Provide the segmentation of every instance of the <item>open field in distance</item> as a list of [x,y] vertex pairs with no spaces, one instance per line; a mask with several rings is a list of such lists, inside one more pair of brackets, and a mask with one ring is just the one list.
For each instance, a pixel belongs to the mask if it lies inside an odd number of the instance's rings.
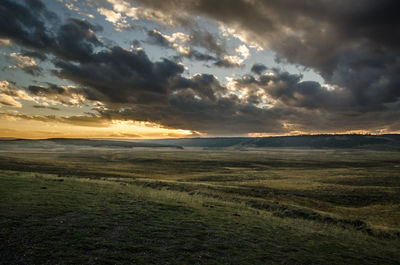
[[0,166],[1,198],[0,202],[1,242],[0,261],[10,264],[97,263],[141,263],[170,264],[194,262],[200,264],[262,264],[266,263],[291,264],[329,263],[334,264],[396,264],[400,258],[400,152],[389,150],[353,149],[326,149],[233,147],[217,148],[161,146],[155,147],[110,147],[35,143],[0,147]]

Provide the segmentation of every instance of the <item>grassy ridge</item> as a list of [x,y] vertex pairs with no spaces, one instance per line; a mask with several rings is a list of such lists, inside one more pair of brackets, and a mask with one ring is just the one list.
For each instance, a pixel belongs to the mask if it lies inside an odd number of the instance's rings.
[[338,219],[348,219],[359,220],[376,229],[400,230],[400,179],[398,174],[400,163],[400,153],[383,151],[337,150],[257,149],[244,151],[220,150],[209,151],[198,149],[173,150],[161,149],[133,149],[135,150],[98,148],[96,150],[80,148],[61,150],[57,149],[51,150],[28,149],[23,152],[10,150],[0,153],[0,169],[57,174],[62,177],[74,176],[113,179],[150,187],[157,190],[166,189],[204,194],[229,200],[240,200],[253,205],[274,205],[278,203],[281,207],[267,207],[284,211],[288,208],[297,211],[311,212]]
[[373,238],[357,231],[341,229],[307,221],[277,218],[265,212],[253,211],[234,203],[219,203],[215,200],[197,196],[189,196],[185,193],[164,190],[156,192],[151,188],[106,181],[69,178],[63,179],[51,175],[2,172],[0,175],[2,200],[0,201],[1,241],[0,263],[9,264],[107,264],[124,263],[157,264],[324,264],[396,264],[399,258],[399,242],[395,240]]
[[240,137],[206,138],[197,138],[150,140],[149,142],[164,144],[172,144],[190,147],[209,147],[213,148],[220,147],[262,147],[311,148],[360,148],[377,149],[400,150],[400,135],[396,134],[378,135],[365,135],[351,134],[349,135],[310,135],[292,136],[270,137]]
[[400,135],[396,134],[376,135],[369,135],[349,134],[347,135],[308,135],[292,136],[270,137],[227,137],[215,138],[211,137],[203,138],[188,138],[144,140],[139,139],[128,141],[112,140],[79,139],[57,138],[44,139],[38,140],[16,139],[0,139],[0,145],[16,145],[21,144],[26,146],[34,145],[34,147],[45,146],[50,144],[83,146],[100,147],[122,147],[126,148],[143,147],[157,148],[158,147],[166,147],[182,149],[184,147],[221,148],[231,147],[232,148],[245,148],[251,147],[264,148],[269,147],[292,148],[311,148],[315,149],[328,148],[360,148],[378,150],[400,150]]
[[8,147],[13,148],[17,147],[26,148],[53,148],[57,145],[65,147],[66,146],[79,146],[90,147],[117,148],[173,148],[182,149],[182,147],[178,145],[157,143],[135,142],[129,141],[107,140],[84,139],[52,138],[48,139],[35,140],[25,139],[16,139],[0,140],[0,148],[6,148]]
[[400,251],[400,152],[351,149],[304,149],[274,148],[219,149],[209,150],[187,147],[183,150],[167,148],[118,148],[50,145],[45,148],[24,148],[23,146],[0,148],[0,225],[1,229],[0,264],[108,263],[171,264],[269,264],[396,264]]

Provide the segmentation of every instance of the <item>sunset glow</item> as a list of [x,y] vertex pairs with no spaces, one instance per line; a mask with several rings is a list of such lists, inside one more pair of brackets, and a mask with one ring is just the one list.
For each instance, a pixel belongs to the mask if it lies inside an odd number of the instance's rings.
[[[305,2],[291,7],[288,0],[282,4],[251,1],[220,2],[214,5],[207,1],[96,0],[87,1],[65,0],[3,0],[0,6],[0,137],[45,138],[49,137],[154,138],[220,136],[271,136],[282,135],[366,133],[375,134],[400,132],[399,65],[396,37],[398,27],[387,24],[387,16],[376,15],[374,4],[361,5],[319,1],[312,7]],[[330,11],[323,20],[319,12]],[[353,17],[358,17],[357,23],[352,23]]]

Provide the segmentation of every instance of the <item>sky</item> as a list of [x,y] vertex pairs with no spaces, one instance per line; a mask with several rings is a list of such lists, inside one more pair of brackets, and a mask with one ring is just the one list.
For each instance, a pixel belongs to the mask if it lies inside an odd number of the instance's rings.
[[310,134],[362,133],[379,134],[400,132],[400,8],[400,2],[396,0],[312,0],[308,1],[288,0],[88,0],[0,0],[0,137],[37,138],[63,137],[96,138],[157,138],[235,136],[264,136]]

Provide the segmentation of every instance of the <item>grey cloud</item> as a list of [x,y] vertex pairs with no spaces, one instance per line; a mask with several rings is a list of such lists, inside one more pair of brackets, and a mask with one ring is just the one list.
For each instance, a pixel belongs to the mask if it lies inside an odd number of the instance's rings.
[[96,37],[95,32],[103,30],[98,26],[93,25],[86,21],[77,19],[69,18],[67,23],[62,25],[59,29],[55,40],[56,44],[53,48],[53,52],[61,58],[64,59],[78,61],[87,61],[91,60],[91,56],[93,52],[94,47],[103,45]]
[[54,84],[49,84],[49,87],[37,86],[30,85],[27,89],[30,93],[38,96],[49,95],[68,95],[67,90],[67,89],[60,87]]
[[156,62],[151,62],[144,51],[127,51],[117,46],[107,51],[102,51],[93,55],[92,61],[76,64],[60,61],[54,64],[60,69],[54,72],[57,76],[74,82],[82,87],[87,99],[101,101],[107,108],[97,110],[104,119],[117,119],[156,122],[166,127],[188,129],[216,134],[228,133],[235,135],[256,131],[261,132],[266,130],[280,133],[284,130],[278,119],[279,114],[271,110],[260,109],[248,103],[243,103],[235,96],[227,96],[225,87],[212,75],[198,74],[188,78],[182,76],[183,66],[166,59]]
[[240,66],[239,64],[232,62],[226,59],[218,59],[213,65],[215,66],[227,68],[236,68]]
[[20,53],[12,53],[8,55],[4,55],[7,60],[10,64],[8,66],[3,68],[4,69],[19,69],[30,75],[34,76],[38,76],[42,74],[43,69],[38,65],[36,63],[30,56]]
[[220,98],[214,102],[207,99],[200,99],[192,90],[182,90],[177,93],[171,95],[168,104],[158,106],[146,105],[140,107],[132,107],[119,110],[115,109],[106,111],[100,110],[100,114],[111,119],[132,119],[159,123],[168,128],[177,128],[188,129],[210,133],[216,135],[241,135],[250,132],[263,132],[267,131],[281,133],[285,131],[278,118],[279,114],[269,110],[264,110],[245,104],[240,104],[235,97],[227,98]]
[[79,126],[96,127],[100,128],[105,127],[110,127],[110,120],[104,118],[99,116],[91,115],[84,116],[84,115],[80,116],[76,115],[77,116],[67,116],[69,117],[50,115],[31,115],[16,113],[8,113],[0,112],[0,117],[10,117],[19,119],[30,120],[45,122],[57,122],[69,124]]
[[24,72],[33,76],[38,76],[42,74],[43,69],[41,67],[37,66],[27,66],[29,67],[25,67],[21,68]]
[[246,75],[241,78],[236,80],[240,87],[246,87],[251,91],[257,88],[263,89],[267,95],[281,104],[285,105],[285,108],[302,108],[310,110],[321,110],[334,112],[337,111],[355,111],[359,112],[363,110],[352,107],[356,103],[349,96],[347,91],[340,89],[329,90],[325,87],[321,86],[318,82],[312,81],[302,81],[302,75],[288,73],[275,68],[265,68],[270,72],[269,74],[261,75],[256,78],[251,75]]
[[[34,50],[36,58],[44,58],[46,53],[52,53],[62,59],[78,61],[89,61],[95,46],[102,46],[102,43],[96,38],[95,32],[102,30],[101,27],[93,25],[86,21],[72,18],[68,19],[66,23],[58,27],[59,23],[57,16],[46,9],[43,3],[39,0],[31,1],[27,0],[25,5],[7,0],[3,0],[0,9],[0,37],[11,39],[15,43],[27,48]],[[47,25],[55,21],[51,27]]]
[[265,65],[257,63],[258,64],[254,64],[251,69],[252,72],[258,75],[260,75],[265,71],[268,69]]
[[38,105],[34,105],[33,107],[37,109],[48,109],[57,111],[61,110],[59,108],[50,106]]
[[[196,32],[195,35],[190,35],[189,42],[184,44],[190,45],[189,49],[189,53],[183,53],[178,56],[183,57],[200,61],[217,61],[221,60],[216,57],[209,54],[203,53],[193,48],[193,46],[198,46],[206,49],[206,50],[214,52],[216,54],[220,54],[225,53],[222,47],[217,44],[214,39],[213,35],[200,32]],[[172,45],[175,44],[171,42],[159,32],[156,30],[152,30],[147,32],[148,37],[145,42],[152,45],[156,45],[161,47],[176,50],[176,48]],[[226,64],[226,67],[231,67],[231,65]]]
[[196,50],[191,49],[187,57],[190,58],[192,58],[199,61],[213,61],[217,60],[217,58],[208,54],[202,53]]
[[[87,100],[101,101],[106,108],[98,108],[99,116],[62,119],[62,122],[94,124],[97,120],[100,125],[111,119],[120,119],[156,122],[166,127],[188,129],[215,134],[233,135],[255,132],[286,133],[291,130],[318,131],[333,131],[372,128],[398,128],[400,74],[399,45],[399,19],[395,11],[399,4],[394,1],[384,1],[362,0],[358,2],[317,0],[313,1],[277,0],[267,1],[216,1],[204,0],[175,1],[136,0],[173,16],[178,13],[181,22],[183,16],[191,17],[199,15],[214,19],[241,32],[249,39],[272,48],[282,60],[312,68],[322,76],[335,89],[328,89],[317,82],[303,81],[302,76],[254,65],[252,71],[256,76],[248,75],[236,80],[238,90],[231,92],[212,75],[200,74],[189,77],[183,77],[184,65],[165,59],[153,63],[144,51],[128,51],[116,46],[106,48],[96,36],[100,28],[86,21],[72,19],[48,29],[48,20],[56,20],[39,1],[32,1],[25,5],[3,0],[0,8],[0,37],[8,38],[19,45],[36,52],[51,53],[56,57],[54,74],[61,78],[76,83],[79,87],[76,92]],[[193,48],[189,54],[193,58],[214,61],[215,66],[238,67],[227,60],[220,59],[224,52],[224,45],[212,34],[202,33],[192,29],[195,34],[190,42],[191,46],[204,48],[211,54],[204,54]],[[28,87],[30,93],[60,100],[72,95],[50,84],[46,87]],[[171,46],[162,39],[153,35],[154,44]],[[263,102],[262,95],[271,101],[269,106],[260,106]],[[263,74],[266,69],[275,74]]]
[[36,49],[43,49],[54,45],[54,40],[50,35],[47,27],[44,22],[46,18],[56,16],[55,14],[49,15],[51,14],[40,1],[26,1],[27,5],[23,5],[9,0],[2,0],[0,7],[0,37],[8,38],[16,43],[23,46]]
[[[330,1],[320,0],[310,1],[282,0],[260,1],[262,0],[247,1],[243,0],[237,1],[222,0],[217,2],[208,0],[174,1],[136,0],[138,2],[156,9],[168,10],[172,18],[176,13],[192,16],[205,16],[216,20],[242,33],[246,38],[272,48],[283,61],[300,65],[314,69],[329,83],[339,85],[346,89],[357,109],[362,108],[366,111],[384,109],[386,104],[399,100],[398,77],[400,73],[399,55],[400,17],[395,10],[400,9],[400,2],[393,0]],[[224,65],[223,60],[219,64]]]
[[93,61],[84,63],[78,65],[63,61],[58,61],[54,63],[60,70],[53,73],[64,79],[68,79],[83,86],[92,88],[102,95],[102,100],[111,102],[126,103],[130,102],[143,103],[150,101],[158,101],[163,99],[167,92],[170,79],[175,77],[183,72],[183,66],[166,59],[155,63],[151,62],[144,51],[127,51],[119,47],[113,47],[111,50],[100,52],[93,56]]
[[191,33],[189,43],[193,46],[201,47],[212,53],[214,53],[217,57],[221,57],[227,53],[227,49],[225,41],[220,38],[215,34],[209,33],[211,32],[197,30],[193,30]]
[[203,99],[207,99],[213,101],[217,101],[217,94],[223,94],[226,90],[213,75],[207,74],[197,74],[188,79],[180,77],[179,82],[174,84],[176,89],[189,89]]
[[43,61],[47,60],[47,58],[46,54],[35,51],[23,50],[22,49],[21,53],[23,56],[27,56],[33,58],[40,59],[38,60]]
[[88,96],[88,91],[80,88],[68,87],[62,87],[54,84],[48,83],[47,87],[34,85],[31,85],[26,88],[26,91],[32,95],[41,97],[45,99],[49,99],[65,105],[81,105],[85,104],[85,100]]
[[[215,55],[219,57],[227,53],[227,49],[225,41],[221,39],[215,34],[210,33],[205,31],[196,30],[192,30],[188,37],[187,44],[191,47],[198,47],[202,48]],[[172,43],[166,38],[157,30],[153,29],[154,30],[147,31],[148,38],[147,38],[146,42],[163,47],[167,47],[171,48],[173,43]]]
[[147,31],[148,38],[147,36],[146,42],[150,44],[159,46],[167,48],[172,48],[172,43],[169,42],[161,33],[156,30],[153,30],[155,29]]
[[290,124],[285,128],[290,131],[329,133],[333,131],[338,132],[345,132],[353,130],[368,130],[372,132],[378,132],[383,129],[394,130],[399,123],[397,118],[400,113],[400,106],[398,102],[384,107],[384,111],[379,109],[375,110],[365,111],[363,106],[358,105],[357,98],[352,97],[347,90],[338,88],[334,89],[328,89],[313,81],[302,81],[302,76],[283,72],[278,69],[269,68],[268,72],[273,74],[268,74],[257,77],[250,75],[246,75],[241,78],[236,80],[239,89],[247,89],[247,95],[244,100],[251,104],[260,104],[258,96],[254,97],[254,93],[261,88],[269,98],[276,101],[270,110],[279,114],[279,120],[286,124]]

